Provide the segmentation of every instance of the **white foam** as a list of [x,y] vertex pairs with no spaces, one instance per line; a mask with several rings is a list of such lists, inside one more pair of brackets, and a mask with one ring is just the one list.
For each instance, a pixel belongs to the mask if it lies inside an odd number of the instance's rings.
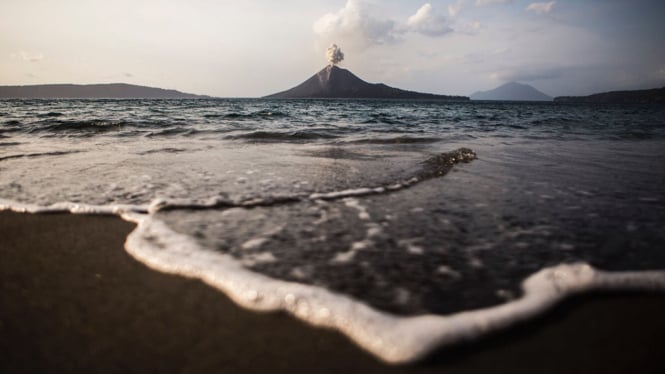
[[440,265],[437,269],[437,273],[441,274],[446,275],[454,279],[457,279],[461,277],[460,273],[449,266],[445,265]]
[[46,206],[42,206],[34,204],[17,202],[10,200],[0,198],[0,211],[6,210],[21,213],[63,213],[88,214],[119,215],[126,212],[146,213],[150,207],[147,205],[116,204],[114,205],[96,205],[66,202],[61,202]]
[[471,340],[539,315],[567,296],[597,290],[650,290],[665,291],[665,271],[608,272],[597,270],[583,263],[561,265],[543,269],[528,277],[522,284],[523,296],[501,305],[443,316],[431,315],[400,317],[376,310],[361,302],[319,287],[272,279],[266,276],[252,272],[228,255],[201,247],[190,237],[173,231],[164,223],[147,213],[147,207],[135,206],[111,206],[107,207],[65,203],[45,207],[0,200],[0,209],[34,213],[57,212],[117,214],[126,220],[136,223],[137,227],[127,238],[125,248],[131,256],[155,270],[198,279],[219,290],[243,307],[259,311],[285,311],[296,317],[313,325],[334,329],[346,335],[361,347],[389,363],[405,363],[418,360],[439,346]]
[[258,264],[271,263],[277,261],[277,260],[271,252],[262,252],[260,253],[252,254],[248,256],[244,256],[240,263],[246,266],[253,266]]
[[417,360],[439,346],[474,339],[491,332],[506,328],[516,323],[540,314],[568,295],[600,289],[665,290],[665,271],[619,272],[603,272],[583,263],[557,266],[540,270],[523,282],[524,297],[501,305],[444,316],[428,315],[409,317],[398,317],[374,309],[363,303],[318,287],[277,280],[247,270],[227,255],[199,247],[192,239],[172,231],[162,222],[147,215],[128,213],[124,217],[140,225],[128,238],[126,246],[129,253],[156,270],[197,278],[222,291],[239,304],[252,310],[271,311],[283,310],[311,324],[335,329],[345,334],[363,348],[387,362],[404,363]]
[[349,263],[354,258],[356,253],[358,249],[352,247],[351,249],[345,252],[341,252],[336,254],[336,256],[330,261],[333,263]]
[[352,243],[351,248],[347,251],[339,253],[330,261],[333,263],[347,263],[354,259],[355,256],[358,252],[374,245],[374,241],[372,239],[382,234],[383,232],[380,226],[374,223],[366,223],[367,230],[366,235],[364,239]]
[[263,237],[258,237],[260,238],[255,238],[248,240],[241,245],[241,248],[245,250],[255,249],[258,248],[264,244],[268,239]]
[[398,245],[401,247],[406,248],[406,251],[411,254],[416,255],[422,255],[424,252],[424,248],[421,246],[416,244],[418,243],[423,239],[419,238],[411,238],[409,239],[402,239],[398,241]]
[[360,203],[357,199],[353,198],[345,198],[343,200],[346,206],[357,210],[358,212],[358,218],[361,220],[368,220],[371,218],[366,208],[362,205]]

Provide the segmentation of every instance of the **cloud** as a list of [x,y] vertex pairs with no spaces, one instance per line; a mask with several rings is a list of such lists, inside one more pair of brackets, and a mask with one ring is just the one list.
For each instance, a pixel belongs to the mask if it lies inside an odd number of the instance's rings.
[[559,78],[562,76],[567,68],[563,67],[521,67],[519,68],[511,68],[498,70],[491,73],[490,78],[497,81],[504,82],[516,81],[521,82],[531,82],[535,81]]
[[462,9],[466,2],[466,0],[458,0],[457,2],[448,6],[448,12],[451,17],[457,17],[460,13]]
[[463,22],[459,22],[454,26],[454,30],[456,33],[470,35],[477,35],[482,28],[482,24],[478,21],[467,21]]
[[26,62],[38,62],[44,59],[44,55],[41,53],[30,53],[22,50],[22,51],[11,53],[10,57],[13,59],[19,59]]
[[331,41],[337,41],[351,44],[356,47],[366,47],[370,45],[392,43],[400,40],[400,36],[401,32],[398,28],[396,22],[389,20],[382,20],[371,16],[366,7],[360,0],[348,0],[344,7],[336,13],[330,13],[326,14],[317,20],[313,27],[315,32],[321,36]]
[[[403,41],[406,34],[411,33],[416,33],[432,37],[441,37],[454,31],[447,17],[439,13],[428,2],[422,6],[403,23],[388,19],[382,19],[372,16],[367,4],[360,0],[348,0],[344,7],[337,12],[325,14],[314,23],[313,29],[325,43],[337,43],[341,46],[348,47],[352,49],[363,49],[373,45],[380,45],[396,43]],[[449,13],[458,14],[465,0],[460,0],[449,9]]]
[[536,13],[537,14],[545,14],[550,12],[553,8],[556,3],[556,1],[551,1],[549,2],[533,3],[529,4],[526,8],[527,11],[532,11]]
[[449,24],[448,20],[444,16],[437,14],[429,3],[425,3],[422,7],[418,9],[416,13],[408,18],[407,22],[407,26],[409,30],[433,37],[443,36],[453,31]]
[[483,7],[496,4],[502,4],[512,2],[512,0],[476,0],[475,5],[477,7]]

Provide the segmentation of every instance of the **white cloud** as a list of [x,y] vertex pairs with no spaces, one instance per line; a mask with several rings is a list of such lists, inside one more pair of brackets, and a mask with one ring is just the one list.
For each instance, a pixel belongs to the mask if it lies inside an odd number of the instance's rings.
[[448,6],[448,12],[451,17],[455,17],[459,15],[462,9],[466,2],[466,0],[458,0],[457,2]]
[[488,6],[490,5],[508,3],[513,1],[511,0],[476,0],[475,5],[475,6],[480,7]]
[[482,28],[482,24],[478,21],[466,21],[462,22],[458,22],[454,27],[454,30],[456,33],[470,35],[477,35]]
[[[325,43],[337,43],[341,46],[357,50],[366,48],[373,45],[380,45],[401,42],[407,33],[413,32],[432,37],[439,37],[454,32],[448,19],[433,8],[428,2],[421,7],[403,23],[388,19],[383,19],[372,16],[368,4],[360,0],[348,0],[344,7],[335,13],[328,13],[318,19],[313,25],[313,29]],[[449,12],[457,14],[465,0],[459,0]]]
[[532,11],[536,13],[537,14],[545,14],[550,12],[553,8],[556,3],[556,1],[551,1],[549,2],[533,3],[529,4],[526,8],[527,11]]
[[418,9],[416,13],[408,18],[407,23],[409,30],[433,37],[442,36],[447,34],[453,31],[449,24],[448,20],[444,16],[437,14],[429,3],[427,3]]
[[521,67],[506,68],[492,72],[490,75],[490,79],[502,82],[518,81],[525,82],[529,82],[559,78],[564,74],[566,70],[570,70],[570,67],[549,67],[545,66],[541,67],[529,66],[519,66]]
[[354,47],[358,47],[363,48],[375,44],[383,44],[395,42],[400,39],[400,33],[395,22],[391,20],[384,20],[378,19],[370,15],[365,5],[359,0],[348,0],[344,7],[336,13],[329,13],[323,16],[316,21],[313,27],[315,32],[328,41],[333,42],[345,43]]

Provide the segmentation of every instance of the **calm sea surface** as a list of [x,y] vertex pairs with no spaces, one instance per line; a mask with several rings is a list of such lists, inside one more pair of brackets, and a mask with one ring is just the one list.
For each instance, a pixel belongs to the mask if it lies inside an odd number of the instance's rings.
[[[359,300],[375,308],[399,315],[444,314],[494,305],[520,297],[520,282],[539,269],[558,264],[584,262],[604,271],[665,269],[665,106],[566,105],[551,103],[450,103],[421,101],[267,100],[220,99],[211,100],[0,100],[0,200],[45,206],[61,202],[96,205],[132,205],[145,214],[152,203],[152,214],[175,232],[185,235],[205,250],[228,254],[246,269],[277,279],[312,285]],[[455,164],[449,152],[465,147],[476,153],[477,159]]]

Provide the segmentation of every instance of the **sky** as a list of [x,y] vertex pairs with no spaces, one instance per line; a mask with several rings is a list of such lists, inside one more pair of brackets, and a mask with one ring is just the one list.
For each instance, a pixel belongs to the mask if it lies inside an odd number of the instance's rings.
[[614,90],[653,88],[665,86],[665,0],[558,0],[554,1],[478,0],[415,1],[411,0],[180,0],[1,0],[0,5],[0,85],[71,83],[79,84],[125,82],[222,97],[257,97],[294,87],[327,65],[326,50],[333,42],[340,47],[346,58],[339,64],[372,84],[380,82],[403,89],[442,94],[467,95],[512,81],[529,84],[551,96],[588,94]]

